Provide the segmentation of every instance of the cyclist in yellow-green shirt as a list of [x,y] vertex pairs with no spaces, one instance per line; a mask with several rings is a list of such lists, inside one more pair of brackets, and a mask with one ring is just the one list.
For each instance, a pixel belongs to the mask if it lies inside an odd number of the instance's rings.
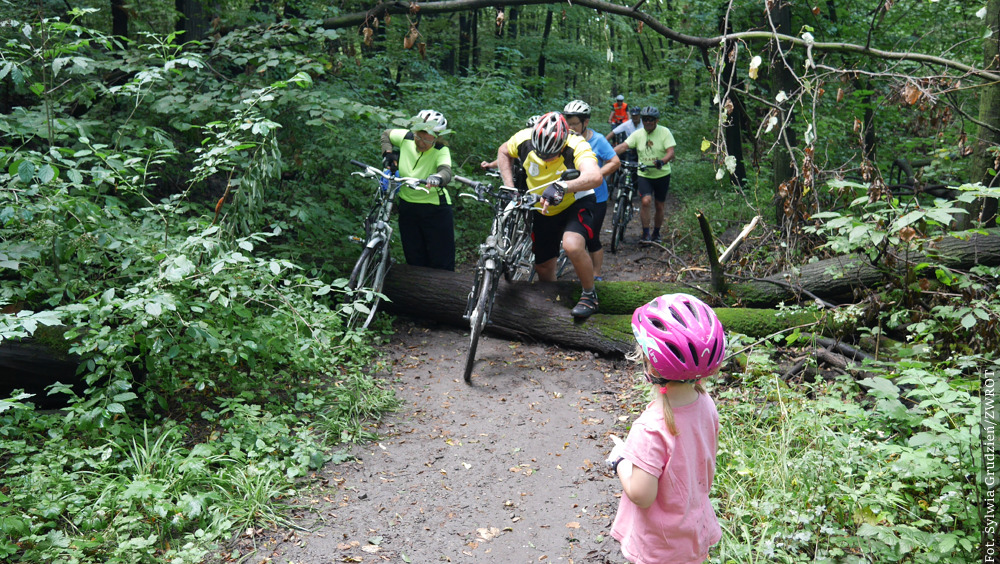
[[[532,230],[533,250],[535,257],[535,269],[541,281],[555,281],[557,259],[561,243],[579,278],[583,291],[580,300],[570,313],[576,318],[587,318],[598,310],[598,302],[594,280],[593,262],[587,250],[587,241],[596,236],[597,203],[594,191],[603,180],[596,156],[587,141],[578,135],[572,134],[564,116],[558,112],[549,112],[541,117],[534,126],[519,131],[498,149],[498,167],[505,186],[515,186],[513,167],[516,160],[524,170],[527,190],[542,195],[539,213],[534,216]],[[541,186],[559,178],[562,172],[569,169],[580,170],[580,176],[573,180]]]
[[[656,107],[646,106],[639,112],[643,127],[634,131],[625,141],[614,147],[615,152],[620,155],[628,149],[636,149],[640,163],[647,165],[646,169],[638,173],[637,189],[641,197],[640,219],[643,231],[641,241],[661,242],[660,230],[664,219],[665,200],[670,185],[671,163],[675,157],[674,148],[676,144],[673,135],[667,127],[658,125],[659,111]],[[651,213],[652,204],[655,199],[655,215]],[[654,215],[650,232],[650,215]]]
[[415,125],[408,129],[386,129],[382,135],[383,165],[404,177],[426,179],[427,193],[404,185],[399,192],[398,219],[400,236],[407,264],[451,271],[455,269],[454,221],[451,196],[445,188],[452,178],[450,150],[439,137],[447,132],[447,121],[441,113],[433,110],[422,110],[414,119]]

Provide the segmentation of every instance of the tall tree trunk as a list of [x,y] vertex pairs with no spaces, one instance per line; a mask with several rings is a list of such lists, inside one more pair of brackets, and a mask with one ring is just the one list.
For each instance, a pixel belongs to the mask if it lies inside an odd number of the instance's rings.
[[127,13],[124,0],[111,0],[112,24],[112,34],[124,40],[128,38],[128,13]]
[[548,8],[541,46],[539,53],[538,63],[537,67],[538,71],[538,77],[543,78],[545,77],[545,70],[546,60],[545,51],[552,26],[553,18],[553,11]]
[[471,14],[471,45],[472,57],[470,67],[470,74],[474,74],[480,66],[480,47],[478,39],[478,35],[480,10],[474,10]]
[[[457,76],[457,66],[458,48],[456,44],[452,43],[446,54],[441,58],[440,67],[443,72],[451,76]],[[449,23],[454,24],[454,14],[448,14]]]
[[178,43],[190,41],[198,41],[204,39],[210,29],[210,23],[204,12],[201,1],[197,0],[175,0],[175,9],[181,15],[175,24],[175,29],[178,33]]
[[[727,42],[723,54],[724,66],[722,73],[722,80],[723,88],[729,86],[728,101],[732,103],[733,108],[725,125],[724,135],[726,146],[726,155],[736,158],[736,167],[734,173],[730,175],[731,182],[738,187],[743,187],[746,177],[746,169],[744,161],[742,146],[742,131],[743,125],[746,120],[746,111],[742,100],[736,90],[742,88],[742,81],[738,78],[736,58],[732,51],[738,49],[738,45],[734,42]],[[731,26],[726,22],[720,21],[719,29],[724,35],[732,31]]]
[[509,37],[512,41],[518,39],[518,23],[519,7],[513,6],[507,10],[508,14],[508,18],[507,25]]
[[459,14],[459,40],[457,64],[459,76],[467,76],[471,59],[471,45],[470,20],[473,18],[465,12]]
[[[786,234],[794,230],[798,215],[798,207],[801,196],[801,189],[793,167],[793,156],[789,151],[797,145],[797,137],[791,123],[793,122],[791,112],[787,117],[788,126],[782,129],[785,143],[779,145],[773,153],[773,183],[775,190],[775,201],[776,222]],[[772,58],[776,62],[773,77],[774,92],[783,91],[790,92],[796,88],[794,76],[782,61],[779,53],[775,53]],[[777,32],[783,34],[791,34],[791,13],[789,3],[775,3],[771,13]],[[773,44],[776,52],[779,48],[776,40]]]
[[[980,124],[973,148],[974,152],[970,178],[971,182],[981,181],[984,186],[1000,186],[997,174],[989,171],[1000,171],[1000,159],[989,149],[1000,146],[1000,84],[993,82],[979,88],[980,103],[979,108],[979,120]],[[988,0],[986,22],[993,35],[984,43],[984,69],[995,72],[1000,70],[1000,6],[1000,0]],[[989,226],[995,226],[997,218],[997,199],[979,199],[967,207],[970,213],[961,219],[967,227],[972,220],[982,220]]]

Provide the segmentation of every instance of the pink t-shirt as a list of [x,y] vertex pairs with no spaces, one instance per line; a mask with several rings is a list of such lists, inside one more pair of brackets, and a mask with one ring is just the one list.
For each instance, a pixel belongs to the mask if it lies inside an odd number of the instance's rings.
[[675,423],[680,435],[671,435],[667,429],[657,399],[647,407],[633,425],[626,440],[623,456],[635,466],[658,478],[658,497],[648,509],[640,509],[623,492],[611,535],[620,542],[624,554],[635,564],[676,564],[703,563],[708,557],[709,547],[721,540],[721,529],[709,498],[709,493],[715,473],[719,417],[713,400],[706,394],[699,394],[698,399],[689,405],[673,408]]

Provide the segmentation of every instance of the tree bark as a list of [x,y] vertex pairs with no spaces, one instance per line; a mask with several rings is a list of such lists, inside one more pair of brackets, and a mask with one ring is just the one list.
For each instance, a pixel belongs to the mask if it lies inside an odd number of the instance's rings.
[[[989,150],[993,147],[1000,146],[1000,83],[994,82],[982,86],[980,91],[979,120],[980,125],[973,146],[973,162],[970,177],[971,182],[981,181],[984,186],[998,186],[997,173],[992,171],[1000,170],[1000,160]],[[1000,0],[988,0],[986,23],[993,34],[984,43],[984,69],[997,72],[1000,68]],[[980,199],[965,207],[970,213],[960,219],[958,228],[968,227],[974,219],[982,220],[988,227],[996,226],[998,203],[996,199]]]
[[[588,350],[596,353],[616,355],[627,353],[635,347],[631,328],[631,314],[636,307],[664,293],[691,292],[690,288],[679,285],[629,282],[597,283],[601,299],[600,313],[582,321],[575,321],[569,311],[579,298],[580,286],[574,282],[536,283],[501,281],[487,332],[509,338],[546,342],[569,348]],[[468,322],[463,317],[469,292],[473,285],[472,274],[394,264],[387,278],[382,292],[391,300],[382,306],[386,312],[417,317],[459,327],[468,327]],[[807,312],[781,316],[774,310],[719,307],[716,311],[727,330],[759,338],[794,327],[809,327],[821,320],[821,314]],[[833,324],[827,324],[813,331],[833,331]]]
[[[993,229],[984,234],[974,234],[965,239],[948,237],[939,241],[929,251],[900,260],[891,268],[877,268],[863,259],[855,257],[838,257],[800,266],[795,271],[730,285],[727,294],[720,297],[713,294],[707,281],[701,284],[673,284],[653,282],[597,282],[600,299],[600,314],[582,323],[574,322],[567,312],[580,297],[580,285],[575,282],[501,284],[493,314],[495,330],[513,336],[567,335],[562,340],[579,341],[584,349],[606,350],[609,345],[602,345],[607,339],[596,326],[604,327],[607,323],[599,321],[603,316],[628,316],[639,306],[665,293],[686,293],[694,295],[714,305],[737,305],[750,308],[770,308],[780,303],[811,302],[814,296],[826,299],[850,298],[856,288],[872,286],[882,282],[887,274],[897,276],[906,268],[927,261],[962,270],[975,265],[1000,266],[1000,229]],[[463,325],[462,317],[473,280],[471,274],[459,274],[398,264],[390,272],[383,291],[393,301],[385,307],[392,312],[417,316],[441,322]],[[628,333],[627,323],[614,322],[615,334]]]

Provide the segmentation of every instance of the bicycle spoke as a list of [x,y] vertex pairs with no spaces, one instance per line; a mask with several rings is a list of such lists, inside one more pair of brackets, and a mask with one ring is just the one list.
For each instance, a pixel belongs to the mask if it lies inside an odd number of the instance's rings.
[[488,319],[497,285],[493,281],[493,272],[483,269],[481,273],[481,280],[476,282],[480,292],[476,298],[476,304],[470,315],[470,344],[464,370],[464,379],[467,384],[471,384],[472,373],[475,363],[475,357],[479,339]]

